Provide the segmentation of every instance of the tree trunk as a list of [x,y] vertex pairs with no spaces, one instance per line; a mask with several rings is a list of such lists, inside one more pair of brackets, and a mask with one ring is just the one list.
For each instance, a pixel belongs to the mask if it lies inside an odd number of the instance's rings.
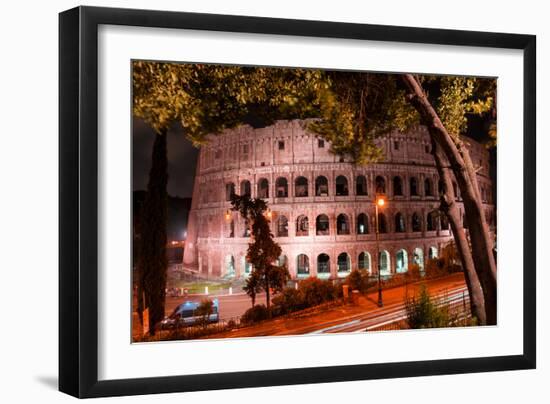
[[266,299],[266,304],[268,312],[268,317],[271,318],[270,301],[270,297],[269,278],[269,271],[270,270],[266,269],[265,274],[265,279]]
[[167,267],[166,249],[167,195],[167,130],[163,131],[155,136],[152,155],[152,160],[147,191],[142,209],[141,239],[139,261],[139,271],[140,275],[139,284],[141,290],[137,293],[143,293],[144,300],[141,304],[143,309],[149,307],[149,335],[155,335],[155,325],[164,318],[165,304],[166,273]]
[[491,325],[496,324],[497,299],[496,266],[492,251],[492,242],[485,219],[482,205],[477,187],[477,181],[472,167],[468,167],[463,156],[468,154],[466,148],[459,143],[460,151],[456,142],[449,134],[427,98],[420,84],[413,75],[409,74],[400,75],[411,94],[408,98],[420,115],[423,123],[427,125],[431,136],[441,147],[453,171],[462,195],[470,235],[472,242],[472,253],[475,267],[484,295],[487,324]]
[[440,189],[441,209],[448,218],[450,223],[461,261],[463,267],[470,298],[470,306],[471,312],[478,320],[480,325],[486,325],[486,319],[484,299],[483,292],[476,271],[468,241],[465,234],[460,213],[455,201],[456,200],[452,183],[451,173],[443,153],[439,145],[432,139],[432,147],[437,169],[444,186],[443,193]]

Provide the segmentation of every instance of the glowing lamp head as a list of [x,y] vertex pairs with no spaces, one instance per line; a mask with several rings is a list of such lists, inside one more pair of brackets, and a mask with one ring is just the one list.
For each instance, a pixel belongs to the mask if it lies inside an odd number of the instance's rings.
[[379,198],[378,198],[376,202],[379,207],[383,207],[385,204],[385,199],[381,197]]
[[229,211],[226,211],[225,216],[225,220],[228,221],[231,219],[231,215]]
[[268,209],[266,213],[267,218],[270,219],[271,219],[273,215],[272,211]]

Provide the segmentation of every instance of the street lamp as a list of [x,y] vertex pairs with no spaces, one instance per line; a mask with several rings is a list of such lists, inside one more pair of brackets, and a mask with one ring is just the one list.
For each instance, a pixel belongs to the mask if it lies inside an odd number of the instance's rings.
[[231,214],[229,210],[228,209],[225,213],[225,220],[229,222],[231,218]]
[[381,282],[381,269],[379,245],[379,216],[378,212],[379,208],[383,208],[386,202],[383,196],[377,196],[375,203],[375,221],[376,227],[375,231],[376,237],[377,262],[378,270],[378,307],[383,307],[382,291]]

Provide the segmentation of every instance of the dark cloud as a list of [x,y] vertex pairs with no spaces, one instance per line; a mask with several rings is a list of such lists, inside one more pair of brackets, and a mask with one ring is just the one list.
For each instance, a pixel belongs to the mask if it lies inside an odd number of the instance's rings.
[[[198,153],[198,149],[194,147],[185,137],[180,125],[174,125],[168,133],[167,143],[168,151],[168,193],[173,196],[188,197],[192,196],[194,178]],[[155,133],[149,126],[140,119],[134,118],[132,140],[133,153],[132,160],[133,190],[145,190],[147,185],[149,172],[151,164],[151,155]]]

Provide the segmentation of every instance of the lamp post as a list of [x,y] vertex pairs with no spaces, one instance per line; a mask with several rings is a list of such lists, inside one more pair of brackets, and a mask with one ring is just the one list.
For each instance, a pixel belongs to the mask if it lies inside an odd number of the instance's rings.
[[380,196],[376,198],[375,205],[375,221],[376,227],[375,231],[376,239],[377,261],[378,273],[378,307],[383,307],[382,291],[381,282],[381,269],[379,245],[379,222],[378,211],[379,207],[382,208],[385,204],[385,199]]

